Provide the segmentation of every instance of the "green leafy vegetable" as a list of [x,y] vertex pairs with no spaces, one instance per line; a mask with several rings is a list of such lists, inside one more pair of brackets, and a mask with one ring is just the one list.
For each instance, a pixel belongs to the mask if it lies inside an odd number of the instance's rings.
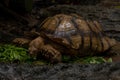
[[10,62],[17,61],[21,62],[29,60],[31,58],[27,53],[27,49],[19,47],[13,46],[15,45],[11,45],[5,44],[7,45],[0,45],[0,61],[3,62]]
[[68,63],[77,63],[90,64],[96,64],[108,62],[112,62],[112,58],[107,59],[107,60],[102,57],[96,57],[98,56],[90,57],[92,56],[87,57],[79,58],[81,57],[70,58],[70,56],[65,56],[65,54],[62,58],[62,61]]

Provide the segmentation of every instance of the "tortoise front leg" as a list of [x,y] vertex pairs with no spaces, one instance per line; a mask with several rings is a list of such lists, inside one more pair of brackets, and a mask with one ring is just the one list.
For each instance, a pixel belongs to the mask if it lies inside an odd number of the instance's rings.
[[42,53],[40,55],[44,56],[46,59],[51,60],[49,61],[53,63],[56,62],[60,62],[61,60],[61,55],[59,51],[52,47],[52,45],[49,45],[44,43],[44,39],[41,37],[39,37],[30,42],[29,47],[29,52],[32,56],[33,55],[37,56],[38,53]]
[[43,53],[42,54],[46,59],[50,60],[51,63],[61,62],[61,53],[57,50],[52,47],[52,45],[44,45],[41,49],[41,50]]

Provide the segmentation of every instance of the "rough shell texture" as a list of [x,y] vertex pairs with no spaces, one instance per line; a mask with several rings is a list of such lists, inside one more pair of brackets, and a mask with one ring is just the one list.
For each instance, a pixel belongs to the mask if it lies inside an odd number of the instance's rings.
[[103,31],[99,23],[96,21],[85,20],[81,17],[75,14],[67,15],[63,14],[59,14],[48,18],[44,21],[43,22],[41,26],[42,26],[40,30],[42,30],[39,32],[43,32],[47,37],[53,41],[66,46],[67,47],[69,47],[71,49],[77,50],[80,52],[78,53],[88,52],[92,52],[92,55],[95,51],[95,53],[98,52],[100,53],[105,51],[107,50],[116,43],[114,39],[111,39],[106,36]]

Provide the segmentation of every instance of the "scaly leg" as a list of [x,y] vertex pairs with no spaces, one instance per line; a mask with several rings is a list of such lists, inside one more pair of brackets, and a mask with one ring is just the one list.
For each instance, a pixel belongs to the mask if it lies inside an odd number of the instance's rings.
[[51,63],[60,62],[61,62],[61,55],[59,51],[55,49],[50,45],[44,45],[41,49],[42,52],[43,50],[43,54],[41,55],[45,56],[46,59],[50,60]]
[[32,41],[31,42],[29,45],[29,52],[31,55],[35,55],[35,57],[38,53],[42,53],[40,54],[46,58],[46,59],[51,60],[49,61],[53,63],[56,62],[60,62],[61,60],[61,55],[59,51],[52,47],[52,45],[48,45],[44,44],[44,39],[41,37],[39,37],[37,38]]

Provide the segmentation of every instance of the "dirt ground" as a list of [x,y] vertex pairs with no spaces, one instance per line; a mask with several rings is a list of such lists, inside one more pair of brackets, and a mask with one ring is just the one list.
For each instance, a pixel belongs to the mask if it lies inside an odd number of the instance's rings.
[[64,64],[48,65],[43,65],[41,66],[25,64],[0,64],[0,79],[3,80],[120,80],[120,63],[106,63],[102,64],[83,64],[85,65],[81,64]]
[[[46,18],[53,15],[60,13],[66,13],[64,14],[74,13],[78,14],[85,18],[85,19],[96,20],[100,22],[102,26],[104,31],[109,37],[114,38],[119,41],[120,41],[120,8],[111,8],[105,7],[98,5],[90,5],[88,6],[82,5],[83,6],[77,5],[72,6],[68,5],[55,5],[44,7],[40,7],[39,5],[35,5],[32,12],[30,15],[31,15],[36,19],[40,22],[39,23],[33,26],[31,26],[25,23],[20,22],[16,20],[12,17],[5,14],[1,14],[0,17],[0,42],[3,43],[12,43],[12,40],[17,37],[26,37],[30,36],[29,32],[34,29],[38,30],[40,26],[39,26],[42,21]],[[3,80],[120,80],[120,63],[118,62],[112,62],[114,63],[95,64],[65,64],[47,65],[43,65],[39,66],[26,64],[4,64],[0,63],[0,79]]]

